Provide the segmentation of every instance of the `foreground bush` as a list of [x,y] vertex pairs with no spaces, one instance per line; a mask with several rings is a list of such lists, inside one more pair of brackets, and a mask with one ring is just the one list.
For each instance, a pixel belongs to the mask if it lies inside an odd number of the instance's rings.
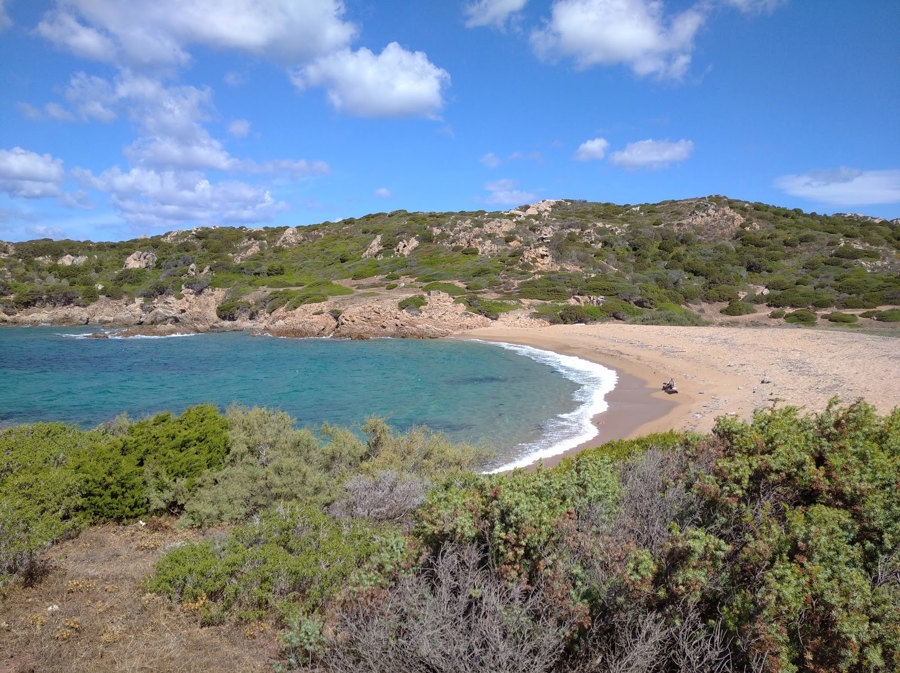
[[285,621],[320,609],[326,601],[334,599],[352,583],[359,588],[378,583],[383,573],[399,565],[406,553],[406,547],[395,528],[371,524],[361,520],[347,521],[335,520],[316,508],[284,505],[265,512],[254,522],[238,528],[227,537],[180,547],[169,553],[158,563],[148,588],[165,594],[177,602],[197,606],[205,623],[217,623],[229,616],[239,619],[254,619],[275,612]]
[[330,671],[441,670],[642,671],[893,671],[900,662],[900,498],[900,410],[880,419],[869,406],[859,403],[804,417],[792,408],[757,412],[751,424],[724,418],[707,438],[616,446],[583,454],[553,470],[453,480],[430,492],[413,535],[430,553],[412,574],[399,574],[387,593],[347,596],[329,611],[333,631],[307,659]]

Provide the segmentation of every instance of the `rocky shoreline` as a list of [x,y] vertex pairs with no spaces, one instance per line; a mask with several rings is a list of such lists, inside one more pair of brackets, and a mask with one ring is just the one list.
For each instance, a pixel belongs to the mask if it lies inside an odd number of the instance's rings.
[[[0,325],[37,326],[41,325],[88,326],[114,330],[123,335],[163,335],[217,331],[249,331],[289,337],[330,337],[360,339],[392,337],[401,338],[442,338],[458,332],[490,326],[494,321],[468,311],[448,294],[437,291],[425,293],[426,305],[416,309],[400,309],[397,302],[404,297],[393,293],[357,293],[351,296],[334,297],[325,302],[304,305],[290,311],[279,309],[270,314],[262,314],[252,319],[221,320],[215,309],[224,299],[226,290],[208,289],[198,294],[186,290],[181,298],[165,297],[154,301],[101,299],[89,305],[29,309],[10,315],[0,311]],[[546,323],[528,318],[525,310],[504,318],[504,323],[538,325]]]

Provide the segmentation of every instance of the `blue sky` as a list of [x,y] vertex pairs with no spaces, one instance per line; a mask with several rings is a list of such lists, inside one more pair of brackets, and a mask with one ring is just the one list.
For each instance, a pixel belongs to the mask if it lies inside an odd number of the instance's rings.
[[115,240],[203,225],[300,225],[401,209],[412,211],[502,210],[543,199],[567,198],[632,204],[715,194],[818,212],[857,212],[887,218],[900,216],[900,1],[891,0],[0,0],[0,240],[16,241],[42,237]]

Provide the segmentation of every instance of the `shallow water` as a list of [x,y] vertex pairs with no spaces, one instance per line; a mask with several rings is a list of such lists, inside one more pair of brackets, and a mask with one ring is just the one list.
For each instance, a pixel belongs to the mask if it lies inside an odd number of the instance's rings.
[[0,424],[58,420],[90,428],[123,412],[136,419],[162,411],[180,412],[190,405],[209,402],[223,409],[233,403],[282,409],[295,418],[300,426],[317,426],[326,422],[358,429],[367,417],[380,416],[400,431],[419,424],[444,433],[451,439],[487,447],[497,455],[491,465],[509,464],[529,454],[552,455],[591,437],[590,417],[605,409],[604,394],[614,386],[615,373],[590,362],[524,347],[452,340],[382,340],[281,339],[234,332],[158,338],[85,338],[95,330],[84,328],[0,328]]

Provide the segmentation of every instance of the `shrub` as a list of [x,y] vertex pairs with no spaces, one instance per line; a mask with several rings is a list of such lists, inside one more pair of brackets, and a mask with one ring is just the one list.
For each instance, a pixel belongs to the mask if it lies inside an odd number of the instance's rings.
[[814,325],[818,320],[816,313],[808,309],[798,309],[798,310],[788,313],[784,316],[784,320],[789,323],[807,325]]
[[218,623],[230,616],[253,620],[269,614],[279,615],[283,621],[292,622],[300,615],[313,613],[351,587],[381,582],[384,575],[400,564],[407,552],[396,528],[374,525],[365,521],[335,520],[316,508],[285,505],[262,513],[255,522],[236,528],[229,537],[181,546],[166,554],[156,565],[148,586],[149,590],[162,593],[178,603],[201,602],[204,623]]
[[492,320],[497,320],[502,313],[514,310],[520,307],[520,303],[485,299],[476,295],[467,295],[463,301],[469,311],[485,316]]
[[428,301],[424,295],[414,295],[398,301],[398,307],[402,310],[409,310],[407,309],[417,310],[427,305]]
[[422,290],[426,292],[435,291],[439,291],[454,296],[458,296],[463,294],[466,292],[465,288],[459,286],[454,283],[442,282],[430,282],[422,287]]
[[851,314],[835,311],[824,316],[828,321],[836,323],[842,323],[846,324],[858,322],[858,318],[855,314]]
[[720,309],[720,313],[730,316],[735,316],[748,315],[756,313],[756,309],[754,305],[740,300],[731,300],[728,305]]
[[256,311],[250,302],[243,300],[228,300],[223,302],[216,307],[216,314],[221,320],[230,321],[234,321],[241,318],[252,319],[256,316]]
[[131,424],[124,438],[124,455],[143,467],[151,509],[180,513],[202,474],[207,470],[219,468],[224,462],[228,450],[227,439],[228,423],[213,405],[206,404],[188,408],[179,418],[165,413]]
[[570,295],[569,289],[561,282],[546,278],[534,278],[520,283],[518,290],[520,296],[523,298],[535,299],[549,301],[556,301],[568,299]]
[[786,311],[780,308],[774,310],[769,313],[769,317],[774,319],[778,319],[782,318],[786,315]]
[[705,301],[712,302],[723,302],[721,301],[733,302],[738,301],[738,290],[735,286],[729,285],[713,285],[700,294]]
[[587,324],[599,321],[609,317],[608,313],[602,307],[579,305],[567,305],[560,309],[551,322],[563,324]]
[[893,308],[885,310],[876,311],[872,317],[877,321],[886,322],[900,322],[900,308]]
[[16,575],[22,576],[27,584],[38,579],[43,567],[42,554],[50,545],[77,532],[87,519],[81,509],[80,478],[72,466],[71,455],[85,445],[86,435],[75,427],[57,423],[37,423],[30,425],[10,428],[0,431],[0,589]]
[[685,308],[673,305],[662,305],[656,309],[643,312],[636,316],[629,318],[628,322],[634,324],[659,325],[684,326],[694,326],[703,325],[704,321],[700,316]]

